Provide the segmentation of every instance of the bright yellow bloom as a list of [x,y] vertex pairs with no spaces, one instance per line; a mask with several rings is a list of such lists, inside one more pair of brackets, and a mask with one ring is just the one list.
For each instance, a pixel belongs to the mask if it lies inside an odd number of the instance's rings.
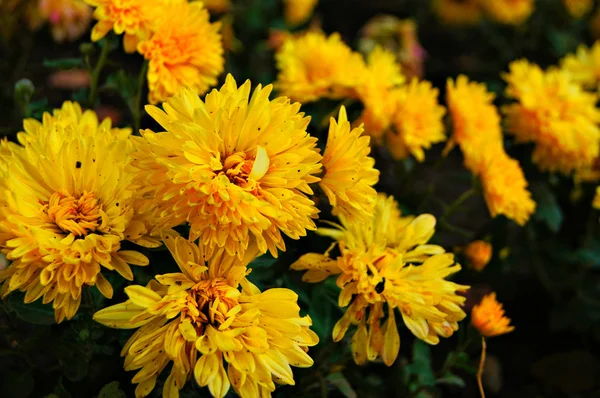
[[149,100],[152,104],[165,100],[178,92],[181,87],[186,87],[201,95],[205,94],[209,88],[217,83],[217,78],[224,70],[223,45],[219,31],[220,23],[210,23],[208,11],[204,8],[202,2],[175,4],[165,9],[157,21],[154,35],[148,40],[141,43],[137,49],[149,62],[148,72]]
[[580,45],[577,50],[576,54],[569,54],[562,60],[561,65],[562,69],[568,72],[573,81],[586,87],[595,90],[600,80],[600,41],[598,41],[590,49],[584,45]]
[[302,35],[289,37],[277,53],[276,60],[279,72],[275,86],[281,94],[290,98],[294,101],[307,102],[315,101],[322,98],[338,99],[355,96],[354,87],[361,83],[365,73],[365,66],[361,55],[352,51],[341,39],[339,34],[335,33],[327,37],[322,32],[310,31]]
[[522,226],[527,222],[535,210],[536,204],[531,198],[531,194],[527,189],[527,181],[521,168],[518,161],[510,158],[504,151],[494,154],[490,154],[484,167],[482,167],[480,176],[483,187],[484,197],[492,218],[502,214]]
[[134,220],[133,193],[129,186],[132,177],[125,172],[131,147],[129,139],[130,129],[113,129],[109,118],[99,123],[96,113],[89,111],[83,112],[78,104],[66,102],[60,110],[55,110],[54,115],[44,114],[43,123],[30,119],[24,121],[25,131],[17,136],[24,147],[13,147],[0,182],[1,199],[0,214],[0,249],[13,264],[0,273],[3,297],[15,290],[26,292],[25,302],[29,303],[43,297],[44,304],[53,301],[57,323],[73,317],[79,306],[83,287],[95,285],[103,295],[110,298],[113,292],[112,287],[100,272],[102,267],[119,272],[126,279],[133,280],[133,274],[128,264],[147,265],[149,260],[137,251],[120,250],[121,240],[137,241],[147,246],[158,246],[159,242],[141,237],[146,231],[142,223]]
[[33,29],[39,29],[44,23],[49,23],[54,40],[59,43],[66,41],[73,41],[81,37],[87,30],[90,24],[92,16],[92,9],[81,0],[37,0],[32,4],[30,4],[26,14],[29,25]]
[[510,326],[510,319],[504,316],[505,312],[502,305],[496,299],[496,293],[491,293],[483,298],[479,304],[474,306],[471,313],[471,323],[480,333],[482,335],[486,337],[492,337],[508,333],[514,331],[514,326]]
[[[431,82],[414,80],[397,90],[397,106],[393,121],[394,131],[388,129],[387,142],[392,155],[397,159],[403,159],[412,154],[420,163],[425,158],[424,149],[429,149],[432,145],[446,140],[444,129],[443,119],[446,109],[438,103],[438,89],[432,87]],[[391,97],[388,101],[394,101]]]
[[399,85],[404,84],[404,77],[401,72],[400,67],[396,61],[396,57],[393,53],[378,46],[368,54],[367,60],[367,67],[363,81],[356,89],[359,98],[363,104],[364,110],[357,124],[364,123],[366,133],[378,141],[382,141],[385,131],[389,129],[393,118],[397,111],[397,102],[393,93]]
[[563,4],[571,16],[575,18],[580,18],[591,11],[593,4],[593,0],[563,0]]
[[480,0],[431,0],[433,9],[441,21],[446,24],[453,25],[470,25],[477,24],[482,18],[482,12],[480,4]]
[[[332,275],[337,275],[336,284],[342,289],[338,301],[340,307],[348,307],[342,317],[336,324],[333,331],[333,339],[337,342],[343,338],[351,324],[358,326],[352,338],[351,349],[356,363],[360,364],[379,357],[390,367],[395,360],[399,350],[400,340],[395,321],[394,309],[398,308],[406,325],[414,335],[430,344],[437,344],[440,337],[450,337],[458,328],[458,322],[466,316],[461,306],[466,298],[456,293],[469,288],[443,279],[460,270],[461,266],[454,262],[453,255],[444,253],[444,248],[427,243],[434,233],[436,219],[428,214],[415,217],[401,217],[396,203],[393,198],[380,194],[370,222],[348,222],[342,219],[340,229],[319,229],[320,233],[334,238],[339,246],[340,254],[336,259],[330,258],[329,251],[324,254],[310,253],[303,256],[291,266],[293,270],[307,270],[302,279],[307,282],[319,282]],[[386,312],[388,318],[381,327]]]
[[596,107],[597,95],[583,91],[580,86],[571,80],[568,72],[556,69],[551,69],[545,72],[540,67],[525,60],[511,62],[509,74],[503,75],[508,84],[506,91],[507,96],[514,98],[519,102],[503,107],[508,131],[516,136],[517,142],[531,142],[535,143],[532,159],[540,169],[547,171],[557,171],[567,174],[580,169],[590,168],[595,160],[600,154],[600,130],[597,124],[600,120],[600,110]]
[[489,18],[499,23],[513,25],[520,25],[526,21],[534,11],[534,4],[535,0],[483,0],[482,4]]
[[216,248],[225,247],[228,253],[242,258],[250,242],[256,241],[261,252],[269,251],[276,257],[278,249],[286,250],[281,231],[295,240],[316,228],[312,219],[317,217],[318,211],[313,201],[305,195],[314,193],[308,185],[319,181],[315,175],[321,172],[321,156],[316,146],[316,138],[310,137],[306,131],[310,119],[299,112],[300,103],[292,103],[285,97],[268,100],[273,86],[257,87],[251,97],[251,85],[249,81],[238,88],[233,77],[229,74],[223,87],[208,94],[204,102],[194,93],[186,89],[163,104],[164,112],[156,107],[147,105],[147,112],[167,131],[158,133],[147,130],[135,139],[137,150],[133,155],[139,194],[146,202],[138,211],[157,221],[154,233],[189,221],[191,227],[190,241],[200,238],[210,256]]
[[157,377],[171,361],[173,365],[163,388],[163,397],[179,397],[179,391],[192,376],[201,387],[207,386],[213,397],[224,397],[232,386],[241,398],[270,397],[275,388],[274,380],[279,384],[294,384],[291,366],[310,367],[314,362],[307,353],[308,347],[318,344],[318,337],[309,328],[312,322],[309,316],[300,317],[296,294],[289,289],[275,288],[262,292],[245,278],[247,265],[254,257],[256,250],[248,250],[243,260],[228,256],[222,248],[209,257],[203,250],[203,245],[197,246],[180,237],[164,235],[165,243],[182,271],[158,276],[145,287],[134,285],[124,289],[129,298],[126,302],[103,309],[94,315],[95,320],[107,326],[122,329],[139,328],[123,347],[121,355],[125,356],[125,370],[140,370],[133,378],[133,383],[138,383],[136,397],[145,397],[154,389]]
[[284,10],[284,15],[286,23],[291,26],[297,26],[307,22],[312,15],[313,11],[317,4],[319,0],[283,0]]
[[342,106],[339,113],[338,121],[331,117],[327,142],[322,162],[325,169],[325,173],[320,182],[321,187],[327,196],[333,208],[333,214],[348,220],[358,219],[365,220],[371,217],[377,194],[373,186],[378,182],[379,171],[374,168],[375,163],[374,159],[368,156],[371,150],[369,144],[370,140],[369,136],[361,136],[363,132],[362,126],[352,129],[348,121],[345,107]]
[[481,240],[477,240],[470,243],[465,247],[463,252],[468,261],[468,265],[472,268],[477,271],[482,271],[487,265],[491,259],[492,255],[492,245],[488,242]]
[[447,103],[452,121],[453,130],[451,138],[447,146],[447,150],[458,144],[465,159],[466,166],[476,175],[480,173],[486,159],[491,157],[493,153],[504,152],[502,132],[498,110],[493,103],[495,95],[487,91],[486,86],[480,83],[470,82],[466,76],[460,75],[454,83],[450,78],[447,83]]

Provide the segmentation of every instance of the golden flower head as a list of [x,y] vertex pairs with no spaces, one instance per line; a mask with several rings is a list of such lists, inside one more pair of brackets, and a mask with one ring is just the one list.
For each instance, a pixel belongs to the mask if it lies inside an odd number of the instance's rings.
[[[442,247],[427,243],[434,233],[436,218],[427,214],[416,217],[402,217],[393,198],[380,194],[369,222],[351,222],[341,219],[342,225],[337,229],[319,229],[320,233],[334,238],[339,246],[340,254],[336,259],[330,258],[329,251],[324,254],[310,253],[303,256],[291,266],[296,270],[306,270],[302,280],[309,282],[319,282],[331,275],[337,275],[336,283],[341,289],[338,301],[340,307],[348,307],[342,317],[336,324],[333,331],[334,342],[343,338],[351,324],[358,326],[350,344],[355,362],[359,364],[380,357],[389,367],[395,360],[399,350],[400,340],[395,321],[394,309],[398,308],[406,325],[414,335],[430,344],[437,344],[440,337],[450,337],[458,328],[458,322],[466,316],[461,306],[465,298],[455,292],[469,288],[443,279],[460,270],[461,266],[454,262],[453,255],[445,253]],[[387,321],[380,325],[387,312]]]
[[443,142],[446,138],[444,131],[443,117],[446,109],[438,103],[438,89],[432,87],[430,82],[414,79],[409,83],[396,91],[397,108],[393,122],[394,131],[388,129],[387,142],[392,155],[397,159],[403,159],[412,154],[421,163],[425,158],[424,149],[429,149],[432,144]]
[[597,41],[590,49],[584,45],[579,46],[575,54],[568,54],[561,62],[562,69],[566,71],[574,82],[581,84],[585,87],[591,89],[596,89],[600,80],[600,41]]
[[312,15],[315,8],[319,0],[283,0],[284,10],[284,15],[286,23],[291,26],[296,26],[301,25],[309,20]]
[[442,22],[449,25],[470,25],[477,24],[482,18],[482,12],[480,4],[481,0],[431,0],[434,11]]
[[575,18],[580,18],[591,11],[594,3],[593,0],[563,0],[563,4],[571,16]]
[[488,17],[493,20],[500,23],[510,25],[519,25],[525,22],[530,16],[533,13],[535,0],[483,0],[482,3]]
[[308,185],[320,181],[315,175],[321,171],[321,156],[316,146],[316,138],[310,137],[306,131],[310,119],[299,112],[300,103],[292,103],[285,97],[268,100],[273,86],[257,87],[251,96],[249,80],[239,88],[230,74],[223,87],[208,94],[204,102],[194,93],[186,89],[163,104],[163,111],[153,106],[147,106],[147,112],[167,131],[158,133],[147,130],[136,141],[137,151],[133,154],[137,188],[144,203],[138,211],[158,221],[153,232],[190,222],[190,241],[200,237],[210,256],[216,248],[225,247],[228,254],[242,257],[251,240],[256,241],[261,252],[269,251],[277,257],[277,249],[286,250],[281,231],[295,240],[316,228],[312,218],[316,218],[318,211],[313,202],[305,195],[314,193]]
[[133,193],[129,187],[131,178],[125,170],[130,149],[129,129],[113,129],[109,118],[100,123],[95,113],[91,111],[83,112],[78,104],[66,102],[60,110],[55,110],[53,115],[44,114],[42,123],[31,119],[24,120],[25,131],[17,136],[24,147],[10,146],[5,168],[1,167],[0,246],[1,250],[12,263],[6,270],[0,272],[3,297],[15,290],[26,292],[25,302],[29,303],[43,297],[44,304],[53,301],[57,323],[73,317],[79,306],[83,287],[95,285],[103,295],[110,298],[114,291],[101,272],[101,267],[116,271],[130,281],[134,276],[128,264],[147,265],[149,260],[137,251],[120,250],[121,241],[130,240],[149,246],[157,246],[160,242],[142,237],[147,232],[142,222],[134,220]]
[[126,302],[103,309],[94,315],[95,320],[109,327],[124,329],[139,328],[126,343],[121,353],[125,357],[124,370],[139,370],[132,381],[137,384],[136,397],[145,397],[154,389],[157,377],[170,362],[173,366],[163,388],[163,397],[175,397],[192,376],[201,387],[207,386],[213,397],[225,397],[231,385],[240,397],[270,397],[275,388],[274,380],[279,384],[294,384],[291,366],[310,367],[314,362],[307,353],[308,347],[318,344],[318,337],[309,328],[312,322],[309,316],[300,317],[296,294],[289,289],[275,288],[262,292],[246,279],[246,266],[254,257],[256,250],[249,249],[241,261],[220,249],[211,256],[206,256],[203,245],[198,246],[181,237],[164,235],[165,243],[182,271],[158,276],[145,287],[134,285],[124,289],[129,298]]
[[468,244],[464,249],[463,253],[467,260],[469,267],[477,271],[482,271],[487,265],[491,259],[492,255],[492,245],[488,242],[481,240],[477,240]]
[[457,78],[455,82],[449,79],[447,83],[447,103],[452,121],[453,132],[446,150],[451,149],[454,144],[458,144],[465,159],[466,166],[475,174],[479,174],[486,160],[495,153],[503,152],[503,140],[499,114],[497,109],[493,104],[494,94],[488,92],[484,84],[470,82],[466,76],[462,75]]
[[302,35],[289,37],[275,56],[279,72],[275,86],[281,94],[289,97],[295,101],[306,102],[315,101],[322,98],[337,99],[354,96],[354,89],[361,81],[364,75],[365,66],[361,55],[352,51],[341,39],[339,34],[335,33],[327,37],[322,32],[310,31]]
[[503,307],[496,299],[496,293],[491,293],[483,298],[479,304],[474,306],[471,313],[471,323],[479,332],[482,336],[491,337],[508,333],[514,330],[514,326],[510,326],[510,319],[504,316],[505,312],[502,307]]
[[486,159],[485,166],[481,168],[481,180],[485,199],[492,218],[502,214],[522,226],[527,222],[535,210],[536,204],[531,198],[531,194],[527,189],[527,181],[521,168],[518,161],[510,158],[504,151],[491,155]]
[[73,41],[81,37],[88,28],[90,24],[92,16],[92,9],[81,0],[37,0],[29,5],[26,16],[29,24],[32,29],[37,29],[47,22],[50,26],[52,34],[55,41],[59,43],[66,41]]
[[531,142],[535,143],[532,159],[540,169],[553,172],[557,171],[567,174],[580,169],[589,168],[600,154],[600,129],[598,125],[600,118],[600,110],[596,107],[597,95],[583,91],[581,87],[570,79],[569,73],[556,69],[551,69],[545,72],[540,67],[525,60],[519,60],[510,64],[510,73],[503,76],[508,83],[506,91],[507,96],[514,98],[519,102],[503,107],[508,131],[514,135],[518,142]]
[[331,117],[327,142],[322,162],[325,169],[325,173],[320,182],[321,187],[327,196],[333,208],[333,214],[348,219],[369,219],[372,213],[377,194],[373,186],[378,182],[379,171],[374,167],[375,163],[374,159],[368,156],[371,150],[369,146],[370,138],[366,136],[362,136],[363,130],[362,126],[352,129],[347,118],[345,107],[342,106],[339,113],[338,121]]
[[382,138],[386,130],[388,130],[397,111],[397,101],[393,100],[395,91],[397,87],[404,83],[404,77],[401,72],[399,64],[396,61],[396,56],[390,51],[377,46],[367,55],[367,67],[364,78],[361,83],[356,88],[357,96],[363,104],[364,110],[358,122],[359,123],[364,123],[366,133],[379,142]]
[[209,88],[217,83],[217,78],[224,70],[223,45],[219,31],[220,23],[209,23],[210,15],[201,2],[189,3],[185,2],[167,7],[157,19],[154,35],[148,40],[140,43],[138,50],[149,62],[148,71],[149,101],[154,104],[175,94],[184,86],[201,95],[205,94]]

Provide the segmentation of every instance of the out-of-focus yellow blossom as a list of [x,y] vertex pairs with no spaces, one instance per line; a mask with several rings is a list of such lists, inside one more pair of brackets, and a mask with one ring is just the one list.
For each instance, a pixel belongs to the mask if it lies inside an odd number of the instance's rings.
[[0,272],[2,297],[16,290],[25,292],[25,303],[33,302],[43,296],[43,303],[52,302],[57,322],[72,318],[79,308],[83,287],[95,285],[104,296],[110,298],[114,291],[100,271],[102,267],[108,270],[115,270],[126,279],[133,280],[133,273],[128,264],[147,265],[149,260],[138,251],[121,250],[121,242],[125,240],[135,241],[146,246],[158,246],[159,242],[142,237],[147,231],[141,222],[134,220],[133,193],[130,187],[131,177],[126,171],[131,145],[129,140],[130,130],[111,128],[110,118],[100,122],[93,111],[83,112],[78,104],[67,102],[52,115],[45,113],[41,122],[29,118],[24,121],[24,131],[17,136],[23,147],[12,145],[1,152],[9,157],[0,168],[0,249],[12,263],[8,268]]
[[487,265],[491,259],[492,255],[492,245],[488,242],[481,240],[477,240],[468,244],[464,249],[463,253],[466,258],[468,262],[469,267],[477,271],[482,271]]
[[296,26],[301,25],[309,20],[312,15],[315,8],[319,0],[283,0],[284,10],[284,15],[286,23],[292,27]]
[[[355,362],[359,364],[381,357],[384,363],[389,366],[393,364],[399,351],[400,341],[395,319],[395,307],[400,311],[405,324],[414,335],[430,344],[437,344],[440,337],[450,337],[458,328],[458,322],[466,316],[461,306],[466,298],[456,293],[469,288],[443,279],[461,269],[451,254],[445,253],[442,247],[427,243],[434,233],[436,218],[427,214],[416,217],[402,217],[393,198],[380,194],[370,222],[348,222],[342,219],[340,229],[318,229],[321,234],[334,238],[339,246],[340,254],[335,260],[328,254],[309,253],[303,256],[291,266],[296,270],[306,270],[302,280],[309,282],[319,282],[332,275],[337,275],[337,285],[342,289],[338,301],[340,307],[348,307],[340,320],[334,325],[333,338],[336,342],[343,338],[351,324],[358,326],[352,338],[351,349]],[[387,314],[387,318],[382,327],[381,322]]]
[[514,330],[514,326],[510,326],[510,319],[505,317],[503,307],[496,299],[496,293],[491,293],[483,298],[479,304],[474,306],[471,313],[471,323],[479,332],[482,336],[489,337],[497,336],[511,332]]
[[600,187],[599,185],[596,189],[595,195],[593,201],[593,207],[600,210]]
[[157,19],[154,35],[148,40],[140,43],[138,50],[149,62],[148,72],[149,100],[152,104],[165,100],[179,91],[182,86],[188,88],[201,96],[217,83],[218,76],[223,72],[224,67],[223,46],[220,33],[220,23],[209,23],[210,15],[201,2],[175,4],[167,7]]
[[485,166],[485,159],[492,157],[494,153],[504,152],[499,112],[493,103],[495,95],[487,91],[486,86],[480,83],[470,82],[466,76],[462,75],[457,78],[455,82],[449,79],[447,83],[447,104],[452,121],[452,134],[446,150],[451,149],[455,144],[459,145],[463,154],[467,168],[477,175],[481,172],[481,168]]
[[95,320],[107,326],[122,329],[138,329],[127,342],[120,353],[125,359],[125,370],[139,370],[131,382],[138,384],[135,397],[145,397],[154,389],[158,375],[172,362],[172,366],[163,388],[163,397],[179,397],[179,392],[192,376],[201,387],[207,386],[212,397],[225,397],[231,386],[241,398],[270,397],[276,384],[294,384],[291,366],[310,367],[314,362],[307,353],[308,347],[318,344],[318,337],[309,328],[312,322],[309,316],[300,317],[296,294],[289,289],[275,288],[262,292],[245,278],[247,265],[258,251],[250,249],[242,260],[229,256],[221,249],[208,257],[201,246],[190,243],[183,238],[165,235],[165,242],[182,272],[158,275],[145,287],[137,285],[125,287],[125,293],[130,297],[126,302],[103,309],[94,315]]
[[37,29],[47,23],[49,24],[52,34],[54,40],[59,43],[66,41],[73,41],[81,37],[87,30],[90,24],[92,16],[92,9],[82,0],[36,0],[29,5],[26,16],[29,24],[32,29]]
[[335,33],[327,37],[324,33],[317,31],[310,31],[302,35],[291,37],[285,41],[282,47],[276,54],[277,67],[279,71],[275,86],[281,95],[287,96],[294,101],[307,102],[315,101],[322,98],[338,99],[356,96],[353,89],[361,83],[365,73],[365,64],[361,55],[352,51],[341,39],[339,34]]
[[482,0],[482,5],[485,10],[488,17],[493,20],[502,24],[519,25],[525,22],[530,16],[533,13],[535,0]]
[[375,163],[374,159],[368,156],[371,150],[369,145],[370,137],[362,136],[363,130],[362,126],[352,129],[347,117],[346,109],[342,106],[339,113],[338,121],[331,117],[327,142],[322,161],[325,173],[320,182],[321,187],[327,196],[333,208],[333,214],[350,221],[359,220],[367,220],[371,217],[376,199],[377,193],[373,187],[378,181],[379,171],[374,167]]
[[[396,92],[397,106],[393,121],[393,129],[388,130],[387,136],[387,144],[393,156],[397,159],[404,159],[412,154],[420,163],[425,159],[424,149],[429,149],[433,144],[445,141],[446,137],[444,130],[443,118],[445,114],[445,108],[438,103],[438,89],[432,87],[430,82],[413,79],[410,83],[401,87]],[[393,101],[393,97],[388,100]]]
[[481,0],[432,0],[432,8],[442,22],[451,25],[473,25],[478,23],[482,18],[483,13],[480,4]]
[[571,16],[575,18],[581,18],[586,14],[590,12],[593,6],[593,0],[563,0],[563,4]]
[[572,80],[577,83],[583,85],[587,88],[595,90],[597,88],[600,81],[600,41],[598,41],[590,48],[584,45],[579,46],[575,54],[568,54],[561,62],[562,69],[568,72]]
[[484,197],[492,218],[502,214],[522,226],[527,222],[535,210],[536,204],[531,198],[531,194],[527,189],[527,181],[518,161],[510,158],[504,151],[491,155],[485,162],[485,166],[481,168],[480,176],[483,187]]
[[404,83],[404,77],[393,53],[380,47],[376,47],[367,57],[367,67],[364,79],[360,85],[356,89],[359,98],[363,104],[364,110],[357,124],[364,123],[366,133],[379,143],[383,139],[385,131],[388,130],[397,111],[398,104],[394,92],[400,85]]
[[535,143],[532,159],[541,170],[569,174],[576,170],[590,168],[600,153],[600,130],[598,126],[600,119],[600,110],[596,107],[597,95],[583,91],[579,85],[572,81],[568,72],[552,68],[545,72],[540,67],[525,60],[519,60],[510,64],[510,73],[503,76],[508,83],[506,95],[519,101],[503,107],[508,131],[515,136],[518,142],[531,142]]
[[231,9],[232,3],[231,5],[231,0],[202,0],[204,7],[208,10],[213,13],[225,13],[230,11]]
[[221,90],[213,90],[203,101],[194,93],[186,89],[163,104],[163,111],[153,106],[146,106],[147,112],[167,131],[157,133],[147,130],[134,139],[138,150],[132,155],[139,197],[145,201],[138,212],[156,220],[153,234],[189,221],[191,227],[190,240],[201,239],[209,256],[219,248],[225,248],[228,253],[242,258],[249,244],[256,241],[261,252],[269,251],[276,257],[278,250],[286,250],[281,232],[296,240],[306,235],[306,230],[317,229],[312,219],[317,217],[318,210],[307,196],[314,193],[308,185],[319,181],[321,155],[316,147],[316,139],[306,133],[310,118],[301,113],[299,103],[292,103],[285,97],[268,100],[273,86],[257,87],[252,95],[250,80],[238,88],[232,76],[228,75]]

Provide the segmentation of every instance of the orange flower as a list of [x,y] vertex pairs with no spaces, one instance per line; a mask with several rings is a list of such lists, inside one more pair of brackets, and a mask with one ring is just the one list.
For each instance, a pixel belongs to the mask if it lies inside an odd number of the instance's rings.
[[479,304],[474,306],[471,313],[471,323],[483,336],[488,337],[496,336],[508,333],[514,330],[514,326],[510,326],[511,320],[504,316],[505,312],[501,303],[496,300],[496,293],[491,293],[483,298]]
[[464,250],[464,254],[468,261],[469,267],[477,271],[482,271],[490,261],[492,256],[492,245],[488,242],[481,240],[477,240],[470,243],[466,246]]

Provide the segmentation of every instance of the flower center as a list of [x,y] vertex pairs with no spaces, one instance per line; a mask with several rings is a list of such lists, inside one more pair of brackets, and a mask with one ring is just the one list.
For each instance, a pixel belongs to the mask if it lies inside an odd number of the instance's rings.
[[223,330],[230,326],[234,320],[236,315],[241,309],[237,299],[241,293],[235,288],[229,286],[225,280],[221,278],[202,281],[190,289],[188,297],[188,306],[182,311],[195,323],[197,327],[201,324],[210,324],[214,326],[219,330]]
[[89,233],[96,230],[101,223],[101,208],[99,201],[93,193],[85,193],[77,198],[63,191],[53,193],[45,207],[46,212],[51,221],[55,223],[62,231],[66,232],[78,237],[85,236]]
[[256,182],[266,174],[270,165],[270,161],[266,149],[258,145],[255,159],[251,159],[246,152],[237,152],[227,157],[224,162],[222,171],[229,179],[233,183],[244,188],[248,187],[252,189],[256,187]]

